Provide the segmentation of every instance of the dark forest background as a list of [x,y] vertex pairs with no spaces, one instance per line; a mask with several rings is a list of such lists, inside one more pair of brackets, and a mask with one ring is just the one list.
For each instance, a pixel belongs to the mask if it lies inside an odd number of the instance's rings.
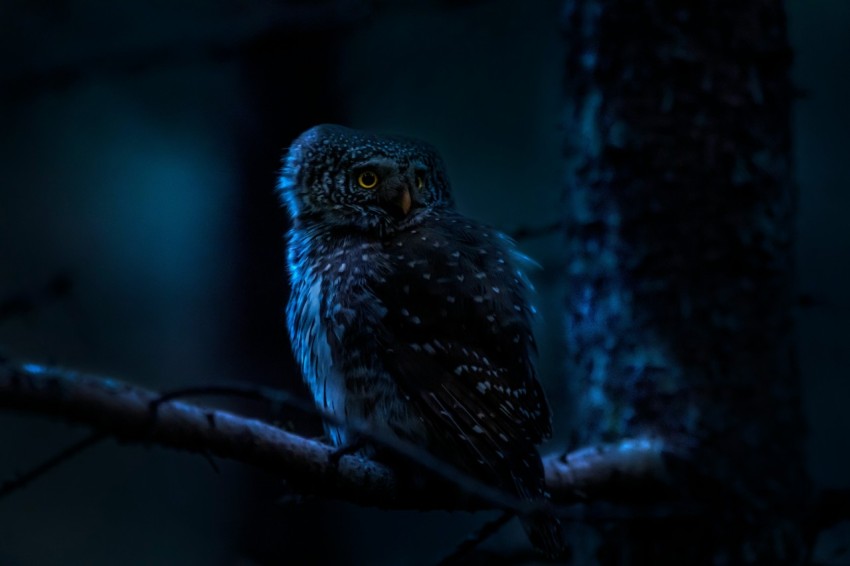
[[[460,210],[507,231],[551,224],[563,216],[563,40],[559,26],[560,0],[274,2],[269,0],[141,1],[2,0],[0,8],[0,288],[0,353],[18,360],[58,364],[163,389],[230,379],[303,391],[290,357],[282,317],[287,295],[283,237],[287,222],[273,192],[280,156],[294,136],[315,123],[330,122],[421,137],[439,146],[447,162]],[[83,564],[275,564],[292,557],[317,563],[432,564],[491,514],[387,512],[316,500],[293,501],[281,481],[237,464],[220,461],[217,474],[202,457],[110,442],[89,450],[30,487],[0,500],[0,565]],[[850,487],[850,379],[850,233],[846,221],[850,203],[850,72],[850,1],[787,1],[795,83],[801,91],[793,116],[795,161],[799,191],[797,249],[799,299],[797,329],[808,437],[808,469],[817,487]],[[522,239],[520,246],[543,266],[534,276],[539,293],[541,370],[557,424],[569,421],[562,352],[563,234]],[[0,414],[0,482],[83,437],[86,431],[24,415]],[[847,563],[850,525],[845,522],[822,535],[814,558],[825,563]],[[521,529],[515,525],[487,544],[504,550],[525,544]],[[259,414],[319,435],[317,423],[304,416]],[[551,450],[567,442],[563,426]],[[256,406],[227,404],[252,412]]]

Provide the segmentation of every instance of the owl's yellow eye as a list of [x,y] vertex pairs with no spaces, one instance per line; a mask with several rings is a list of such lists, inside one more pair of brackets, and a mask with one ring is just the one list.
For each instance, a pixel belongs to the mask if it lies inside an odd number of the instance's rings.
[[360,187],[367,189],[373,188],[377,185],[378,181],[378,176],[374,172],[367,170],[359,174],[357,180]]
[[416,185],[418,189],[419,189],[423,188],[424,184],[424,179],[423,175],[419,174],[416,177]]

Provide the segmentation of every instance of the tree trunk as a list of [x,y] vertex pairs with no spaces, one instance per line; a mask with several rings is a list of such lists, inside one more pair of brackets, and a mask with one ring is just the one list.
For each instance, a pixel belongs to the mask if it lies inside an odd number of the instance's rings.
[[681,486],[700,503],[698,512],[652,520],[638,519],[604,525],[595,558],[605,564],[799,563],[807,550],[799,520],[809,486],[803,460],[804,430],[792,322],[794,292],[792,245],[795,193],[791,163],[790,115],[793,93],[789,77],[791,59],[783,3],[772,0],[690,2],[685,0],[615,2],[608,0],[566,0],[565,11],[568,157],[571,163],[568,185],[568,289],[566,308],[569,382],[575,398],[574,421],[578,441],[588,444],[626,436],[647,435],[664,437],[691,462]]

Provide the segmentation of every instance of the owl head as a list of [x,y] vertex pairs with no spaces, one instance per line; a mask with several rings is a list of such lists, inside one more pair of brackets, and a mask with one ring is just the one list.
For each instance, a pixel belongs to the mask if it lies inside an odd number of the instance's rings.
[[436,150],[429,144],[409,138],[378,135],[335,125],[320,125],[307,130],[294,141],[285,157],[278,187],[280,195],[296,225],[308,227],[312,225],[338,226],[384,234],[414,224],[428,211],[438,207],[452,205],[449,183],[442,160]]

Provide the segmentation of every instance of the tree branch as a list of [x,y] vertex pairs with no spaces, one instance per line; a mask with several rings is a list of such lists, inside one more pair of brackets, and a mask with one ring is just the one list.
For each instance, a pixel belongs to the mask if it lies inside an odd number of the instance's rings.
[[[449,490],[423,490],[403,485],[388,466],[354,455],[343,456],[336,466],[329,461],[333,448],[254,419],[219,410],[161,398],[156,392],[114,380],[31,364],[17,365],[4,361],[0,365],[0,408],[40,414],[91,427],[99,433],[111,435],[124,442],[152,443],[180,450],[211,455],[252,465],[283,477],[298,490],[367,506],[397,508],[472,510],[486,508],[500,508],[522,513],[530,511],[527,504],[482,484],[437,461],[423,450],[390,441],[354,427],[423,467],[449,480],[470,498],[460,498]],[[623,482],[655,484],[665,480],[664,445],[659,439],[637,439],[544,458],[547,484],[557,502],[574,503],[590,496],[617,500],[617,491]],[[287,400],[286,393],[279,393],[275,401]]]
[[634,500],[636,484],[643,485],[644,489],[651,486],[654,495],[660,486],[669,486],[672,482],[664,457],[670,454],[669,448],[661,438],[648,438],[625,439],[618,442],[584,448],[563,454],[552,454],[543,458],[546,482],[556,500],[564,504],[588,500],[605,499],[617,501]]

